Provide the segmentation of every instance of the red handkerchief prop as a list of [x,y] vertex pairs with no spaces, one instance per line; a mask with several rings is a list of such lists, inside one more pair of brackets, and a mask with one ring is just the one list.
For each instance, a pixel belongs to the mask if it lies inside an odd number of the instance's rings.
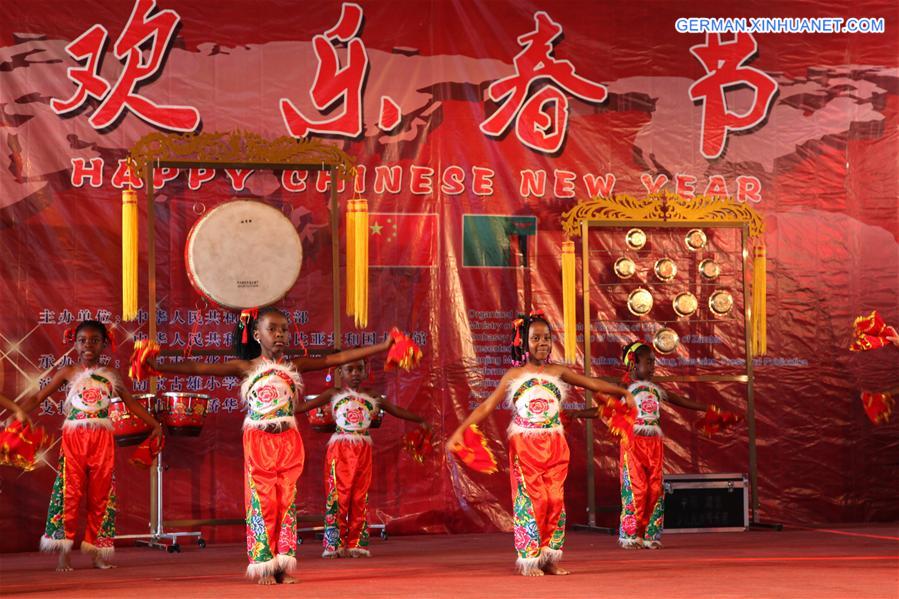
[[873,424],[877,425],[888,422],[890,419],[892,410],[894,406],[894,401],[891,395],[887,393],[862,392],[861,397],[864,409],[866,414]]
[[867,351],[881,348],[892,343],[886,338],[897,336],[896,328],[886,324],[876,310],[867,316],[859,316],[854,322],[853,339],[849,348],[853,352]]
[[418,365],[422,357],[422,352],[419,346],[410,338],[395,328],[391,330],[390,335],[395,341],[389,350],[385,362],[385,370],[392,370],[398,367],[406,371],[410,371]]
[[598,407],[600,419],[605,423],[612,434],[617,437],[625,444],[629,444],[633,436],[633,428],[637,413],[636,409],[630,407],[625,403],[614,398],[604,397],[604,403]]
[[130,360],[129,377],[135,380],[140,381],[160,373],[146,364],[148,359],[155,359],[158,355],[161,348],[156,342],[149,340],[137,340],[134,344],[134,349]]
[[403,447],[417,463],[422,464],[433,451],[432,438],[432,431],[421,428],[417,429],[406,434],[403,438]]
[[160,436],[147,439],[136,448],[129,460],[132,465],[146,469],[150,468],[154,460],[164,447],[164,437]]
[[700,429],[706,436],[711,437],[715,434],[723,430],[735,426],[742,418],[733,412],[723,411],[715,405],[709,405],[709,406],[703,417],[699,422]]
[[463,448],[453,452],[470,468],[479,472],[491,474],[497,472],[497,462],[492,452],[487,446],[487,441],[476,425],[470,425],[463,433]]
[[36,468],[46,448],[52,443],[52,439],[43,428],[16,421],[0,432],[0,465],[12,466],[26,471],[30,471]]

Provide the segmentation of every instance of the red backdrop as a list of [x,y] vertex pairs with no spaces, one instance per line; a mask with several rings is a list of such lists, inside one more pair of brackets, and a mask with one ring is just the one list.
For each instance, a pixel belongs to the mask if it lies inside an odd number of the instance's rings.
[[[511,319],[524,300],[519,246],[509,247],[510,218],[537,227],[527,246],[534,303],[561,324],[560,215],[577,201],[602,192],[643,196],[651,184],[676,193],[725,192],[751,204],[766,220],[769,355],[756,361],[760,495],[763,519],[790,522],[889,520],[898,517],[896,423],[874,428],[865,418],[857,392],[896,385],[899,350],[850,355],[847,342],[854,316],[879,309],[888,322],[898,323],[899,260],[897,14],[895,2],[804,2],[725,6],[714,2],[645,2],[624,8],[593,2],[361,2],[364,21],[337,47],[322,36],[339,22],[342,7],[332,2],[289,3],[197,2],[69,3],[39,1],[2,4],[0,24],[0,291],[0,392],[16,398],[63,353],[62,331],[87,315],[115,322],[120,312],[120,161],[137,139],[154,130],[251,131],[271,138],[301,132],[280,110],[284,98],[311,122],[339,118],[348,135],[322,124],[313,135],[339,145],[366,168],[357,181],[384,236],[373,235],[370,328],[359,332],[344,320],[344,344],[371,342],[395,323],[412,332],[425,348],[423,367],[409,375],[385,375],[375,361],[376,381],[394,401],[427,416],[442,436],[491,391],[505,368]],[[327,196],[309,174],[302,191],[263,171],[250,175],[243,190],[223,172],[194,190],[185,172],[167,182],[156,200],[160,341],[182,348],[193,331],[199,347],[226,347],[235,314],[202,306],[185,273],[182,248],[199,211],[235,197],[259,198],[284,210],[302,235],[305,259],[299,281],[280,305],[294,314],[307,343],[323,349],[333,342]],[[389,521],[392,533],[508,529],[510,501],[507,477],[471,474],[437,454],[420,466],[401,450],[401,435],[412,425],[389,419],[377,433],[371,521]],[[241,518],[240,410],[235,380],[175,377],[164,388],[202,390],[215,397],[201,438],[170,440],[166,518]],[[0,470],[0,550],[34,549],[42,529],[53,472],[47,467],[29,474]],[[666,472],[747,471],[746,428],[712,441],[698,435],[694,414],[668,412]],[[695,16],[882,18],[886,33],[761,33],[739,37],[677,32],[676,19]],[[675,326],[684,340],[675,355],[659,362],[661,373],[728,372],[743,354],[742,331],[734,320]],[[605,284],[622,236],[609,233],[590,261],[594,318],[621,321],[625,287]],[[127,465],[127,451],[119,451],[120,534],[146,530],[148,476]],[[593,364],[603,374],[620,374],[619,349],[626,340],[651,334],[660,324],[649,319],[635,329],[610,321],[594,329]],[[309,464],[300,482],[300,511],[320,514],[324,497],[321,472],[326,437],[301,422]],[[574,456],[567,491],[571,522],[584,521],[586,499],[583,425],[573,424],[568,433]],[[600,432],[595,445],[599,504],[616,505],[617,449],[608,435]],[[713,232],[710,249],[725,265],[721,284],[739,294],[735,239]],[[742,412],[746,405],[740,386],[685,386],[693,397]],[[141,230],[141,319],[119,325],[121,333],[147,333],[145,234]],[[500,410],[484,427],[502,464],[508,412]],[[399,107],[400,123],[388,132],[378,127],[383,95]],[[652,231],[653,253],[678,253],[678,239]],[[334,51],[347,69],[343,86],[320,62]],[[62,417],[48,401],[39,420],[55,429]],[[212,540],[237,539],[239,526],[205,531]],[[509,110],[509,122],[493,136],[486,121]],[[311,392],[324,386],[323,373],[306,377]],[[111,359],[120,366],[130,349],[123,346]],[[722,94],[731,116],[714,113]],[[724,148],[715,148],[715,133],[726,134]],[[93,95],[78,98],[80,80]],[[353,4],[344,13],[352,31]],[[498,90],[510,83],[511,101]]]

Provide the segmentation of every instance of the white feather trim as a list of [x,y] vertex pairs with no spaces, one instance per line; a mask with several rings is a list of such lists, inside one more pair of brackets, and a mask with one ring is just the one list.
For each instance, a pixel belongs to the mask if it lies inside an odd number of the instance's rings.
[[350,557],[371,557],[370,551],[364,548],[351,548],[346,551]]
[[106,429],[111,431],[113,427],[110,418],[86,418],[84,419],[68,419],[64,420],[62,426],[63,430],[68,430],[84,428],[99,428]]
[[516,567],[520,573],[525,574],[540,568],[542,557],[528,558],[522,558],[520,557],[516,559]]
[[297,563],[296,557],[280,554],[276,556],[278,564],[278,568],[280,572],[289,573],[293,572],[296,569]]
[[541,562],[541,566],[547,564],[553,564],[561,561],[563,554],[563,550],[555,550],[548,547],[544,547],[541,551],[541,555],[540,558]]
[[40,540],[40,551],[48,553],[57,552],[67,552],[71,551],[73,544],[73,539],[53,539],[43,535]]
[[279,561],[278,557],[275,557],[270,560],[263,562],[250,563],[247,567],[246,576],[251,579],[260,578],[267,576],[272,576],[279,571]]
[[80,547],[81,552],[93,556],[97,556],[105,560],[111,558],[115,552],[114,546],[102,547],[102,548],[82,540]]
[[631,538],[619,537],[618,542],[619,546],[626,549],[635,549],[643,547],[643,543],[641,539]]
[[649,436],[653,437],[658,436],[663,436],[661,427],[657,425],[634,425],[633,430],[635,434],[642,436]]
[[327,445],[329,445],[340,442],[346,442],[354,444],[361,444],[363,443],[371,445],[373,443],[371,437],[367,433],[333,433],[328,442]]

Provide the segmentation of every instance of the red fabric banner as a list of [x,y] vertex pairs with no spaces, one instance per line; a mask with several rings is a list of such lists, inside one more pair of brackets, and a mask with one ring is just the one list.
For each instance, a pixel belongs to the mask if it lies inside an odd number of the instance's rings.
[[[381,358],[373,360],[374,386],[433,424],[435,447],[492,391],[510,363],[511,322],[517,312],[540,307],[556,328],[553,357],[562,356],[561,215],[579,201],[601,195],[727,195],[754,208],[764,219],[768,270],[768,354],[754,362],[761,518],[786,522],[886,521],[899,518],[894,457],[899,449],[898,421],[872,426],[858,395],[896,387],[899,349],[849,353],[854,317],[876,309],[886,322],[898,323],[899,145],[899,9],[894,1],[754,3],[751,10],[716,3],[657,0],[642,3],[376,0],[351,3],[278,1],[201,3],[186,0],[34,1],[0,3],[0,393],[17,399],[48,383],[55,368],[72,360],[62,332],[85,317],[109,322],[121,342],[110,364],[126,371],[132,337],[144,338],[152,314],[160,321],[156,342],[177,350],[230,348],[238,313],[205,303],[185,274],[187,231],[216,207],[235,198],[262,202],[283,212],[300,236],[303,260],[298,280],[279,304],[297,325],[291,343],[314,351],[377,342],[396,324],[424,350],[420,368],[383,373]],[[622,345],[670,326],[681,339],[673,353],[658,356],[659,375],[728,374],[745,366],[741,248],[738,233],[711,228],[702,252],[685,251],[682,233],[647,228],[648,245],[637,253],[624,246],[626,228],[590,233],[594,253],[577,263],[589,270],[592,373],[620,376]],[[157,168],[155,201],[148,207],[143,181],[132,180],[124,161],[138,140],[152,133],[228,133],[237,129],[272,139],[305,136],[337,145],[357,160],[356,178],[338,186],[340,214],[357,194],[370,202],[370,327],[360,331],[342,316],[340,339],[334,339],[328,176],[301,172]],[[480,426],[502,472],[492,476],[465,469],[438,450],[418,462],[400,448],[413,424],[388,417],[375,433],[369,519],[394,533],[511,530],[506,428],[511,414],[502,407]],[[240,380],[176,375],[160,380],[160,390],[210,394],[202,435],[166,440],[166,519],[243,518]],[[707,439],[694,413],[665,410],[665,472],[748,471],[746,426]],[[47,467],[26,474],[0,467],[0,551],[36,549],[55,473]],[[136,322],[121,322],[121,189],[131,183],[139,191],[140,311]],[[147,472],[128,465],[129,451],[117,451],[119,533],[146,532],[149,495]],[[300,419],[307,456],[297,498],[299,515],[323,514],[326,494],[321,474],[327,438]],[[617,440],[603,431],[595,441],[596,492],[610,525],[618,503]],[[565,495],[570,522],[580,522],[586,503],[584,426],[576,421],[566,428],[572,455]],[[688,383],[671,388],[739,415],[748,409],[743,383]],[[156,217],[154,273],[158,305],[148,306],[148,208]],[[627,296],[640,283],[651,288],[655,307],[643,318],[627,311]],[[41,404],[33,416],[50,431],[60,425],[63,390]],[[681,318],[671,308],[675,295],[688,289],[698,299],[697,317]],[[724,318],[709,318],[708,300],[719,289],[731,293],[734,307]],[[674,280],[661,284],[652,265],[666,256],[678,265]],[[241,526],[204,530],[211,541],[242,539]],[[624,254],[635,260],[633,279],[619,279],[612,268]],[[705,258],[718,262],[721,274],[711,283],[697,269]],[[307,394],[325,388],[325,372],[306,375]],[[264,232],[251,235],[253,245],[280,244]],[[578,408],[584,396],[574,391],[565,401]],[[265,278],[262,260],[247,281]]]

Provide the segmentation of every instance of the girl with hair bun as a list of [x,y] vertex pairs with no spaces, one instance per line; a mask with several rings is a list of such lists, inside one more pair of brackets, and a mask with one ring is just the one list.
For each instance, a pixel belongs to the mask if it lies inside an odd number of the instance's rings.
[[507,371],[492,394],[462,422],[448,440],[447,448],[455,452],[463,449],[463,433],[468,427],[485,419],[503,399],[508,399],[513,415],[508,431],[511,487],[513,499],[514,542],[517,555],[516,565],[523,576],[568,575],[560,565],[565,534],[564,483],[568,472],[569,450],[560,416],[569,384],[596,392],[621,396],[633,406],[633,399],[627,390],[599,379],[577,374],[564,365],[550,363],[552,336],[551,327],[541,311],[535,311],[514,321],[514,336],[511,346],[512,357],[516,366]]

